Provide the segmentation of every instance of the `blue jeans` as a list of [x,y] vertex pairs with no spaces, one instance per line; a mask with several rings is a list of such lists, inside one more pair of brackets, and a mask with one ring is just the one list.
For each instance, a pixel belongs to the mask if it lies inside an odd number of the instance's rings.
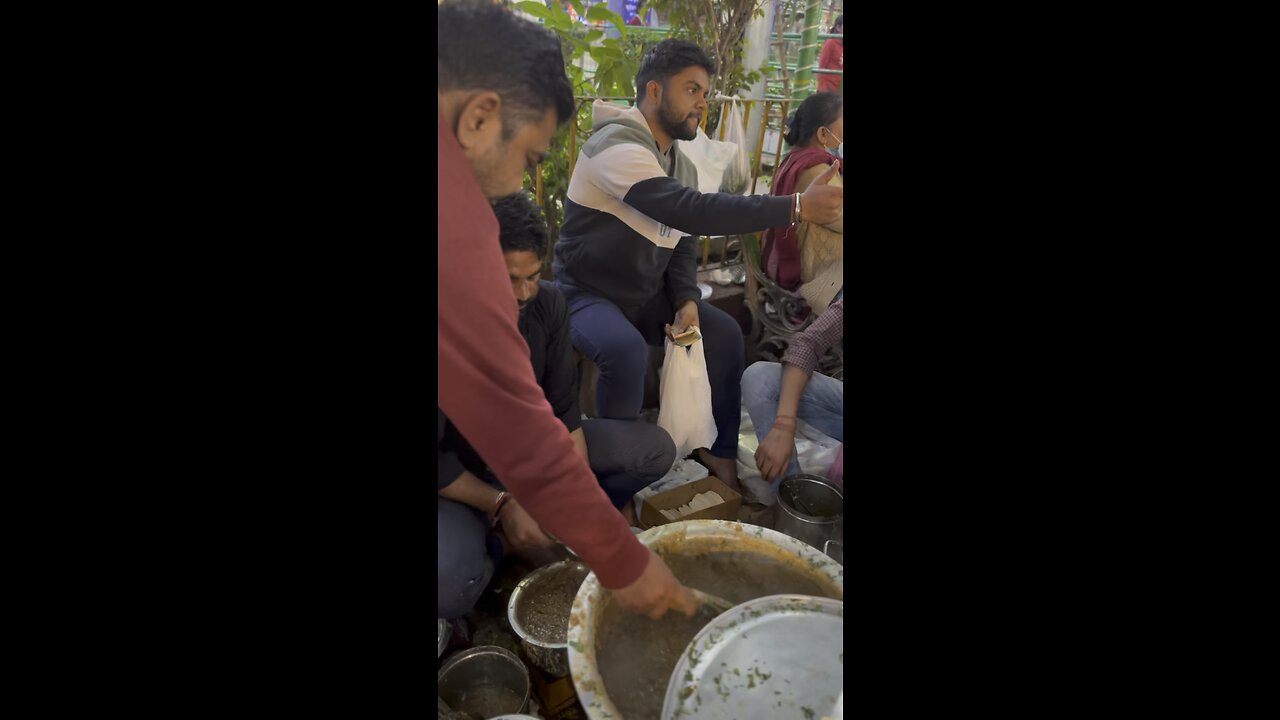
[[[843,443],[843,382],[815,372],[803,388],[796,415],[823,433]],[[777,412],[781,385],[782,364],[770,362],[756,362],[745,371],[742,378],[742,401],[752,421],[758,439],[762,441],[772,427]],[[802,471],[794,454],[785,475],[797,474]],[[808,468],[809,473],[822,474],[827,468]]]
[[[642,409],[645,375],[648,359],[648,346],[663,346],[663,325],[674,320],[674,310],[661,292],[645,307],[625,311],[610,301],[569,285],[559,284],[568,304],[572,344],[595,363],[599,371],[596,392],[596,417],[636,421]],[[709,450],[713,456],[736,459],[741,407],[741,380],[744,361],[744,339],[741,327],[733,317],[704,301],[698,301],[698,311],[712,400],[712,413],[717,429],[717,439]]]
[[483,514],[473,508],[438,496],[438,564],[438,618],[455,619],[470,611],[483,592],[494,572],[494,549],[488,541],[489,529]]

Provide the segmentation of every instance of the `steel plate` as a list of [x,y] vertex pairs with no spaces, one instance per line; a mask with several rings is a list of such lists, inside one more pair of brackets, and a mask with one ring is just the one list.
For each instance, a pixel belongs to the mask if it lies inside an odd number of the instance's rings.
[[776,595],[745,602],[722,614],[697,634],[675,667],[664,703],[663,719],[740,720],[791,718],[814,720],[832,716],[843,691],[843,601],[798,595]]

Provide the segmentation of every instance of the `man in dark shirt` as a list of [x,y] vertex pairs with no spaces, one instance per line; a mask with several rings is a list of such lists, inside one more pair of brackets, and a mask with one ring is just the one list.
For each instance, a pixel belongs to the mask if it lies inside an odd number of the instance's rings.
[[[633,521],[628,506],[635,492],[662,478],[675,464],[676,447],[665,430],[649,423],[604,419],[582,419],[578,399],[578,375],[572,352],[566,299],[554,285],[540,280],[547,238],[541,215],[526,193],[518,193],[495,202],[493,208],[500,225],[500,242],[519,310],[518,329],[529,348],[534,375],[554,413],[567,428],[578,452],[582,455],[615,507],[621,507],[628,521]],[[440,491],[441,501],[465,503],[473,496],[484,506],[486,496],[480,483],[500,487],[500,481],[456,428],[449,423],[440,450],[439,477],[457,479]],[[542,529],[518,504],[509,502],[499,519],[505,539],[519,550],[535,552]],[[449,576],[460,580],[477,575],[475,568],[461,567]],[[462,555],[475,559],[479,554],[467,550]]]

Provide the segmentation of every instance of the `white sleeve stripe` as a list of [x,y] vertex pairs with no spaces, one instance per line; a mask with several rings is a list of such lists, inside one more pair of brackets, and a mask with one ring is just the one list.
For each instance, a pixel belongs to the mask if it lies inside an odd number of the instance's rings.
[[662,168],[652,152],[634,143],[624,142],[609,147],[597,153],[589,161],[590,180],[604,191],[622,199],[634,184],[657,177],[666,177],[667,173]]
[[[692,234],[665,225],[645,215],[623,201],[627,191],[636,183],[657,177],[666,177],[653,155],[635,144],[627,143],[612,147],[590,158],[581,152],[567,191],[567,198],[584,207],[615,216],[634,231],[661,248],[674,249],[681,237]],[[624,185],[619,181],[624,177],[632,178]],[[607,182],[600,179],[602,175],[611,176]]]

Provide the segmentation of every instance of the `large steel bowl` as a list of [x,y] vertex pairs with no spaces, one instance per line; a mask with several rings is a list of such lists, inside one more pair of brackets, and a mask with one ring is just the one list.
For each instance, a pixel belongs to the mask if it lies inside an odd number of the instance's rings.
[[[831,593],[843,601],[843,568],[837,562],[802,541],[762,527],[722,520],[694,520],[655,527],[637,536],[642,543],[664,556],[684,554],[695,555],[711,552],[747,553],[782,564],[831,589]],[[623,716],[608,694],[597,664],[597,639],[605,609],[611,602],[593,572],[580,587],[571,612],[567,639],[570,669],[579,700],[587,715],[594,720],[616,720]]]

